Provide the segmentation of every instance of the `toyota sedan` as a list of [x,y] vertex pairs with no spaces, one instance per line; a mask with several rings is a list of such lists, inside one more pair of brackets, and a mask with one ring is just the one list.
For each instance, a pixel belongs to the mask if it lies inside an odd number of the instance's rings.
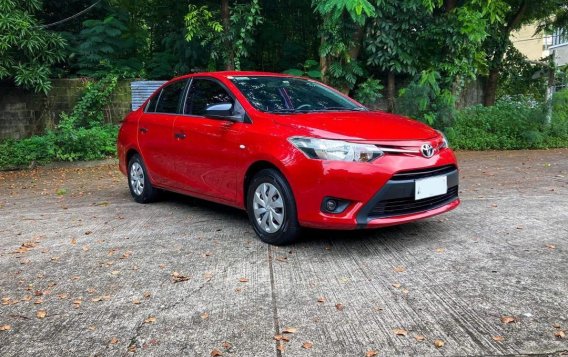
[[120,170],[128,177],[128,185],[135,202],[146,203],[154,201],[162,190],[172,191],[236,207],[247,211],[252,226],[262,241],[272,244],[288,244],[297,239],[302,227],[349,230],[381,227],[409,222],[447,212],[458,206],[458,169],[456,159],[443,134],[420,122],[396,115],[371,110],[328,86],[313,80],[281,74],[257,72],[215,72],[188,75],[171,80],[160,88],[138,109],[125,118],[119,132],[118,149]]

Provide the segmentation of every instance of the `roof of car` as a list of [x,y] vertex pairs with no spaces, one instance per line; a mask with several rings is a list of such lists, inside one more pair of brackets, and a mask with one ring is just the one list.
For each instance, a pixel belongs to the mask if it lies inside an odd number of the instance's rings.
[[283,73],[268,72],[248,71],[217,71],[213,72],[203,72],[193,73],[178,77],[179,78],[184,78],[198,76],[223,77],[238,76],[266,76],[289,77],[294,77],[294,76]]

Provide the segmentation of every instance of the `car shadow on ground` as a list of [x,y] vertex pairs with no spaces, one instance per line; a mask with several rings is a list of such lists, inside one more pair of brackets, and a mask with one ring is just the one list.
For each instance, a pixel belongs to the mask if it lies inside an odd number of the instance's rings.
[[[449,228],[431,219],[382,228],[347,230],[332,230],[305,228],[295,245],[306,246],[320,246],[324,244],[340,244],[346,246],[372,242],[376,244],[389,244],[396,240],[404,240],[405,245],[419,245],[424,241],[422,237],[426,235],[431,236],[434,231],[442,233]],[[161,197],[160,202],[175,205],[185,210],[197,209],[215,217],[215,221],[222,221],[226,222],[237,221],[250,225],[246,211],[240,209],[185,195],[171,192],[164,192]],[[250,227],[251,237],[243,237],[247,239],[252,238],[258,239]]]

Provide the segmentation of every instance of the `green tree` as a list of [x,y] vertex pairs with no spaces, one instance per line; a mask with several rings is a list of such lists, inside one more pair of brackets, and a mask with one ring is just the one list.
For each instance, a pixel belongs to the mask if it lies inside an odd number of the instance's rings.
[[12,79],[16,85],[39,92],[47,93],[51,87],[49,79],[52,65],[63,59],[66,42],[61,35],[41,28],[34,14],[41,9],[41,2],[37,0],[0,0],[0,79]]
[[83,24],[84,28],[78,36],[79,42],[77,49],[77,64],[79,74],[92,77],[101,78],[111,72],[126,77],[134,77],[141,73],[143,66],[142,56],[145,48],[145,34],[143,28],[131,25],[128,12],[120,8],[112,8],[110,14],[102,20],[86,20]]
[[316,13],[322,17],[320,32],[321,42],[319,50],[321,71],[323,80],[337,87],[346,93],[354,87],[358,78],[364,74],[364,70],[358,60],[361,51],[365,25],[368,18],[375,15],[375,7],[367,0],[313,0],[312,4]]
[[421,78],[418,84],[429,85],[431,90],[425,92],[438,93],[449,99],[449,94],[456,94],[466,80],[471,79],[484,70],[485,64],[485,56],[481,45],[488,34],[489,24],[500,22],[507,5],[503,0],[467,0],[463,1],[441,0],[409,0],[402,2],[391,0],[376,0],[376,14],[369,23],[366,43],[367,63],[388,74],[387,87],[387,97],[390,109],[394,108],[395,86],[396,76],[405,75],[412,77],[419,73]]
[[484,92],[484,105],[489,106],[494,104],[496,100],[497,90],[504,64],[505,55],[511,44],[510,36],[513,31],[517,30],[526,24],[537,23],[541,23],[545,25],[549,28],[555,26],[564,26],[568,25],[568,7],[565,0],[542,0],[538,1],[526,0],[507,0],[509,6],[503,17],[503,21],[494,23],[489,30],[490,34],[486,39],[483,45],[486,55],[486,60],[488,64],[488,71],[485,79]]
[[208,66],[211,69],[217,68],[216,61],[223,60],[225,70],[241,70],[241,61],[249,56],[249,49],[254,43],[254,35],[257,28],[264,20],[261,14],[261,8],[259,0],[252,0],[248,3],[235,3],[230,7],[227,0],[222,0],[220,10],[212,10],[208,5],[198,6],[189,4],[189,11],[185,17],[186,35],[187,41],[200,40],[202,45],[208,47],[211,55],[211,61]]

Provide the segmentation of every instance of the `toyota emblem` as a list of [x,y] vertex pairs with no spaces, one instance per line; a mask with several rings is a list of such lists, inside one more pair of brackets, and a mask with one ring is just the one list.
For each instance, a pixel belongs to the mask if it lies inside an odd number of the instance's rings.
[[434,154],[434,149],[432,146],[432,145],[426,143],[421,146],[421,152],[423,156],[427,158],[431,158]]

